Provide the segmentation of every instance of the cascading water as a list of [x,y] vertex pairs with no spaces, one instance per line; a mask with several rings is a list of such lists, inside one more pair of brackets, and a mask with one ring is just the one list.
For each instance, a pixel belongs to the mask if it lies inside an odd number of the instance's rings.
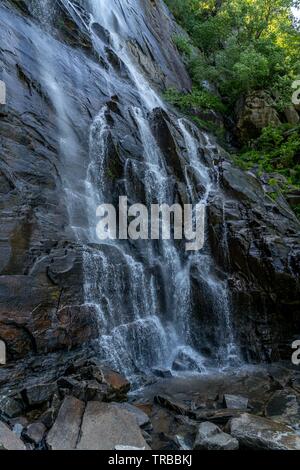
[[[99,309],[102,335],[99,342],[104,356],[110,362],[130,375],[134,371],[145,371],[154,366],[161,366],[171,368],[176,358],[187,361],[187,365],[199,371],[204,371],[204,361],[202,356],[193,349],[190,331],[191,299],[190,288],[190,266],[197,261],[199,266],[211,261],[208,255],[191,256],[183,262],[178,249],[173,242],[164,240],[161,244],[159,255],[150,242],[151,249],[146,251],[146,256],[151,257],[141,263],[135,259],[129,248],[114,241],[113,248],[122,260],[120,264],[116,263],[111,264],[108,255],[91,253],[86,257],[87,287],[88,302],[96,302]],[[126,41],[130,32],[130,11],[132,7],[132,1],[110,3],[106,0],[91,1],[93,21],[98,23],[109,32],[110,44],[114,52],[127,67],[141,107],[133,106],[132,111],[138,127],[143,148],[143,161],[145,172],[143,183],[145,190],[147,204],[172,202],[172,183],[167,173],[164,160],[150,128],[148,113],[157,107],[165,107],[160,98],[145,79],[134,63],[126,46]],[[232,334],[226,288],[222,283],[212,279],[209,272],[203,269],[204,282],[216,298],[215,307],[219,313],[220,327],[223,331],[224,338],[220,347],[220,356],[227,361],[237,357]],[[200,180],[205,190],[201,201],[196,201],[192,193],[192,185],[187,176],[186,181],[191,203],[201,202],[207,204],[210,193],[213,189],[213,182],[208,170],[200,161],[198,153],[199,144],[190,131],[184,120],[180,119],[176,124],[182,133],[187,149],[187,163]],[[103,168],[105,149],[103,138],[107,124],[103,118],[105,114],[103,109],[100,114],[102,124],[91,140],[91,149],[97,148],[101,155],[97,163],[93,160],[90,165],[97,167],[98,182],[95,186],[89,179],[88,186],[93,192],[98,203],[97,194],[101,194],[102,202],[106,202],[105,183]],[[164,287],[165,305],[162,310],[158,297],[160,287]],[[147,266],[155,266],[151,273],[147,272]],[[130,198],[130,187],[125,195]],[[99,116],[93,126],[99,124]],[[125,302],[125,308],[120,307]],[[134,166],[133,160],[129,163]],[[95,267],[91,269],[93,262]]]
[[[172,240],[133,242],[109,240],[101,244],[96,236],[96,209],[99,204],[111,202],[112,198],[107,167],[107,152],[111,129],[107,105],[101,106],[90,128],[88,159],[85,178],[75,178],[72,173],[75,155],[79,155],[79,145],[68,114],[72,106],[69,98],[60,94],[53,51],[49,52],[48,56],[41,61],[41,74],[57,112],[61,137],[61,150],[66,163],[66,196],[72,228],[79,242],[84,246],[85,302],[97,310],[99,321],[99,353],[102,358],[131,378],[141,373],[147,373],[154,367],[202,372],[206,370],[206,365],[224,366],[238,360],[238,351],[235,345],[231,322],[229,297],[226,282],[217,278],[214,273],[212,257],[207,243],[201,252],[188,255]],[[67,0],[62,0],[63,5],[87,32],[100,56],[105,57],[109,50],[119,60],[119,68],[125,69],[124,77],[110,65],[103,68],[103,75],[109,96],[118,96],[128,116],[136,127],[141,145],[141,155],[139,160],[127,156],[124,166],[124,195],[131,201],[136,201],[135,187],[131,180],[133,173],[142,186],[146,201],[137,201],[148,204],[159,203],[174,204],[174,182],[167,169],[167,164],[152,131],[150,123],[151,114],[156,107],[166,111],[185,145],[185,183],[187,198],[194,205],[200,202],[207,205],[210,198],[218,189],[214,179],[214,171],[200,159],[199,148],[203,149],[209,157],[212,153],[209,138],[184,119],[179,119],[170,112],[160,97],[146,79],[129,51],[128,42],[134,32],[139,30],[139,4],[130,0],[89,0],[80,3]],[[200,351],[205,349],[205,331],[201,329],[201,324],[196,326],[193,311],[192,278],[196,275],[203,294],[204,302],[216,330],[217,344],[214,360],[211,364]],[[81,3],[90,13],[90,22],[81,16]],[[194,178],[202,188],[200,197],[195,189]],[[85,214],[78,223],[78,203],[80,199],[80,211]],[[71,71],[74,66],[70,60],[69,66]],[[128,99],[122,100],[123,92]]]

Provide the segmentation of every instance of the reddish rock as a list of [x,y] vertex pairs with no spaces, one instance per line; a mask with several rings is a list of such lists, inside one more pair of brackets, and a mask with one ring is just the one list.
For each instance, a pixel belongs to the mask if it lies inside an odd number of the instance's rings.
[[123,376],[117,372],[107,368],[103,368],[103,374],[105,383],[107,383],[109,387],[111,387],[113,393],[118,397],[126,395],[129,392],[130,388],[130,382]]

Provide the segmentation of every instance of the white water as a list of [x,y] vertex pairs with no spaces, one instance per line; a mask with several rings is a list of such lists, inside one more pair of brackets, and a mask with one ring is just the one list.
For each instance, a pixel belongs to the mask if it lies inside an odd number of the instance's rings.
[[[48,50],[46,41],[44,48],[48,53],[41,61],[41,74],[59,116],[59,129],[61,140],[61,152],[65,160],[66,168],[65,190],[72,228],[79,241],[86,246],[84,257],[85,290],[85,302],[95,308],[98,313],[100,333],[99,344],[100,354],[106,361],[129,377],[150,372],[153,367],[171,368],[177,364],[185,370],[206,371],[206,359],[199,351],[206,346],[206,338],[201,333],[201,324],[195,341],[191,271],[196,271],[203,293],[203,302],[211,316],[212,327],[216,330],[217,340],[214,365],[223,367],[238,362],[238,354],[233,335],[229,296],[226,282],[218,279],[213,273],[213,260],[206,245],[201,253],[186,255],[173,241],[163,240],[158,243],[146,242],[142,247],[118,241],[110,241],[95,248],[94,244],[99,242],[96,237],[96,208],[101,203],[106,203],[111,198],[109,182],[107,176],[107,140],[110,130],[106,104],[100,108],[90,128],[87,170],[82,192],[76,182],[76,170],[71,174],[80,148],[68,115],[72,105],[69,99],[60,90],[53,51]],[[98,22],[109,34],[109,46],[127,68],[130,83],[117,77],[111,78],[112,70],[102,72],[107,79],[107,88],[112,94],[120,94],[129,88],[136,104],[125,104],[135,120],[143,150],[140,161],[128,157],[124,167],[125,191],[129,199],[135,198],[134,187],[130,179],[130,172],[134,174],[144,189],[147,204],[156,203],[173,203],[174,182],[168,173],[165,161],[151,130],[149,113],[156,107],[167,109],[160,97],[147,81],[130,53],[127,42],[137,26],[136,19],[131,14],[135,2],[127,0],[89,0],[91,15],[90,24],[85,19],[81,21],[89,30],[95,46],[102,55],[105,47],[93,31],[93,25]],[[171,118],[185,145],[185,182],[188,198],[194,205],[200,202],[208,205],[210,197],[217,189],[212,168],[208,168],[201,160],[199,152],[201,146],[209,155],[214,146],[206,135],[202,134],[184,119]],[[87,227],[77,224],[75,214],[80,200],[87,222]],[[65,0],[66,6],[76,12],[71,1]],[[195,189],[195,181],[203,189],[199,192]],[[71,57],[69,66],[72,71]]]

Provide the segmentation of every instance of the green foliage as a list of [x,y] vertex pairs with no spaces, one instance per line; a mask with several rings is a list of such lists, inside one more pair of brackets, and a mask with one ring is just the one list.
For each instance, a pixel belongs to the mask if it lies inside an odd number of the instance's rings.
[[299,30],[293,21],[291,13],[291,7],[298,3],[293,0],[225,0],[221,1],[213,0],[166,0],[177,20],[189,34],[190,43],[186,37],[177,38],[175,42],[178,48],[182,52],[194,82],[199,87],[203,80],[209,80],[218,90],[225,101],[233,106],[238,96],[254,89],[264,89],[274,93],[278,108],[282,109],[290,100],[291,83],[300,72],[299,48],[300,44]]
[[290,178],[292,184],[300,185],[300,180],[297,168],[300,162],[300,126],[294,127],[288,124],[284,124],[278,127],[269,126],[263,129],[261,136],[257,140],[252,143],[252,148],[243,150],[236,158],[237,163],[245,169],[250,169],[256,166],[262,171],[271,172],[275,171],[284,175]]
[[[246,170],[255,169],[259,174],[264,173],[273,173],[267,184],[273,186],[278,186],[278,179],[272,175],[276,174],[284,176],[284,184],[281,184],[282,193],[287,193],[292,189],[300,189],[300,126],[293,127],[290,125],[286,124],[275,128],[271,126],[264,128],[260,137],[256,141],[252,142],[252,149],[245,149],[240,154],[235,156],[234,160],[237,165]],[[297,211],[300,216],[300,206]]]
[[224,112],[225,108],[222,102],[218,97],[207,91],[203,89],[193,88],[192,92],[184,94],[179,92],[175,89],[171,88],[166,91],[163,97],[169,102],[180,109],[183,112],[189,112],[193,108],[199,108],[205,110],[213,109],[217,111]]
[[[174,42],[181,54],[194,84],[191,94],[181,94],[173,90],[167,90],[166,98],[183,112],[187,113],[201,127],[209,127],[216,134],[213,123],[204,122],[190,111],[194,108],[217,110],[235,121],[235,106],[239,98],[245,96],[251,91],[262,90],[272,96],[277,112],[282,113],[291,103],[292,83],[300,74],[300,22],[296,21],[290,11],[293,6],[300,7],[300,0],[165,0],[179,23],[187,34],[174,37]],[[287,124],[277,127],[270,126],[264,129],[256,141],[247,143],[247,147],[234,156],[235,163],[246,170],[253,169],[259,173],[270,174],[269,184],[275,191],[268,194],[276,199],[279,179],[281,183],[281,190],[284,194],[293,188],[300,189],[300,125],[293,128]],[[214,95],[207,91],[207,85],[215,91]],[[300,216],[300,206],[298,212]]]

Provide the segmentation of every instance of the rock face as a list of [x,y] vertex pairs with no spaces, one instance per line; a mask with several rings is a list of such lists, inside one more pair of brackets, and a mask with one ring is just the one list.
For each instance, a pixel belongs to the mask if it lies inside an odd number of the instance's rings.
[[266,91],[254,91],[244,98],[240,99],[237,103],[236,108],[236,117],[237,115],[236,130],[237,136],[241,144],[249,142],[249,140],[259,137],[261,130],[270,125],[277,126],[285,122],[296,126],[299,123],[300,117],[295,106],[290,106],[285,109],[281,116],[276,109],[275,103],[271,96]]
[[[255,176],[235,168],[227,161],[226,156],[220,164],[220,171],[223,189],[224,199],[217,196],[209,207],[210,233],[213,246],[220,266],[229,273],[229,277],[235,330],[239,335],[239,341],[242,349],[249,360],[265,359],[269,361],[281,358],[290,358],[292,341],[299,324],[299,262],[300,258],[299,241],[299,222],[284,200],[275,203],[264,191]],[[219,248],[224,242],[229,251],[222,252]]]
[[261,417],[249,415],[245,413],[238,418],[233,419],[230,424],[230,432],[240,443],[243,447],[264,450],[300,450],[300,437],[292,431],[292,429],[286,426]]
[[244,99],[238,102],[236,111],[237,117],[237,130],[241,141],[244,142],[252,138],[258,137],[261,130],[270,125],[279,125],[281,122],[278,113],[276,112],[274,103],[271,97],[266,92],[261,91],[257,92],[253,92]]
[[[5,73],[0,78],[6,81],[8,105],[1,109],[0,124],[1,141],[0,180],[1,205],[0,278],[0,338],[7,343],[8,360],[15,360],[32,353],[45,353],[77,347],[98,337],[96,311],[84,304],[82,259],[85,249],[76,243],[77,237],[69,225],[80,226],[87,224],[80,206],[73,208],[67,207],[66,194],[74,177],[69,171],[63,157],[64,151],[61,145],[60,132],[65,122],[64,111],[59,108],[59,96],[49,90],[52,62],[56,62],[56,74],[61,77],[65,87],[61,93],[70,97],[69,111],[76,110],[68,118],[73,128],[72,132],[77,154],[73,164],[76,168],[76,181],[71,185],[74,192],[82,192],[83,177],[86,172],[84,157],[88,144],[89,129],[93,118],[103,104],[111,100],[101,65],[102,58],[96,56],[90,37],[78,16],[74,19],[64,0],[57,2],[50,12],[39,8],[38,2],[5,0],[1,4],[1,52]],[[163,4],[159,2],[155,5],[148,1],[143,4],[143,14],[150,30],[131,44],[132,53],[142,69],[146,70],[155,86],[163,87],[177,85],[183,89],[190,89],[191,83],[171,38],[177,27],[169,17]],[[50,13],[59,16],[60,20],[50,28]],[[44,52],[39,58],[33,42],[39,43]],[[160,51],[156,46],[158,39],[165,45]],[[82,21],[88,14],[81,8]],[[67,66],[71,61],[74,66],[72,73]],[[80,83],[72,83],[71,74],[75,82],[80,75]],[[49,34],[44,35],[40,28],[47,29]],[[95,27],[96,34],[102,33]],[[111,66],[106,62],[104,69]]]
[[[36,2],[3,0],[0,7],[1,52],[4,68],[0,77],[7,85],[7,105],[0,110],[0,299],[0,339],[6,342],[8,359],[11,363],[24,359],[30,363],[32,356],[49,355],[41,360],[43,371],[47,368],[55,375],[49,363],[58,359],[57,354],[92,344],[104,327],[99,321],[99,310],[88,300],[84,285],[94,284],[82,267],[92,250],[110,258],[109,273],[116,264],[125,272],[127,267],[118,250],[91,243],[86,234],[88,227],[86,202],[82,197],[88,165],[87,153],[92,124],[104,106],[108,126],[105,154],[106,182],[112,202],[130,188],[136,202],[144,202],[146,198],[142,177],[146,170],[140,158],[144,151],[136,116],[126,108],[136,105],[138,98],[129,68],[111,49],[107,30],[95,23],[92,32],[104,44],[101,54],[96,49],[86,26],[90,17],[83,2],[76,2],[78,15],[73,14],[64,0],[57,1],[54,14],[63,19],[51,25],[41,9],[31,7]],[[205,143],[205,135],[190,124],[191,132],[198,142],[198,156],[219,183],[219,192],[210,196],[208,208],[208,233],[214,264],[214,277],[228,281],[234,329],[244,357],[250,360],[271,360],[290,356],[290,343],[299,325],[299,223],[285,202],[276,203],[267,196],[256,178],[235,168],[218,145]],[[178,30],[162,1],[138,2],[143,22],[137,22],[135,11],[128,47],[135,64],[159,93],[171,85],[185,91],[192,85],[170,37]],[[205,189],[192,167],[186,168],[186,147],[183,136],[172,111],[156,108],[148,116],[155,143],[159,148],[172,184],[172,200],[186,203],[188,199],[184,175],[189,172],[195,197],[201,198]],[[209,358],[213,357],[219,333],[214,326],[216,318],[210,314],[216,307],[207,295],[197,265],[192,265],[191,272],[192,310],[191,327],[195,347]],[[241,134],[249,121],[251,131],[278,119],[261,96],[249,103],[249,110],[240,119]],[[73,376],[65,387],[82,400],[90,396],[106,396],[105,386],[89,382],[81,389]],[[113,278],[121,287],[121,299],[116,299],[115,316],[130,312],[126,298],[129,291],[127,280]],[[115,395],[126,393],[129,384],[114,375],[106,379],[113,386]],[[114,287],[109,279],[107,292],[101,291],[106,316],[113,323],[107,313]],[[158,310],[167,311],[164,293],[158,287],[159,301]],[[4,370],[0,375],[0,384],[7,386],[9,374]],[[161,274],[158,266],[152,265],[146,269],[156,272],[159,285]],[[128,333],[128,343],[138,336],[134,330]],[[174,365],[182,370],[186,367],[181,358]],[[18,373],[23,379],[25,373],[19,366]],[[8,414],[15,414],[13,408],[6,407]],[[71,192],[76,203],[70,203]],[[118,97],[110,91],[117,90]]]

